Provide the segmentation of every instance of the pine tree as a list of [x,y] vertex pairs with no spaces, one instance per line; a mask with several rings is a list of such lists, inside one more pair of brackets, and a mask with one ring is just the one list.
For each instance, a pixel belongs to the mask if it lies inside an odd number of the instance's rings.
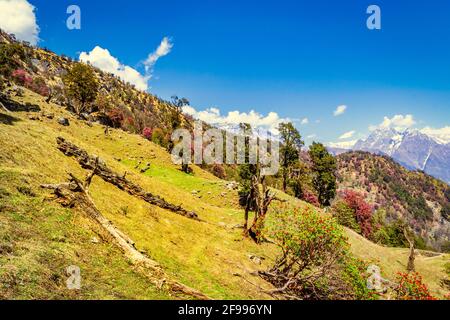
[[292,123],[281,123],[278,129],[280,133],[280,137],[282,145],[280,149],[280,153],[282,158],[282,162],[281,164],[282,168],[283,182],[283,191],[286,192],[288,182],[289,172],[292,166],[299,161],[299,153],[304,143],[301,139],[301,136],[297,129],[294,127]]
[[323,144],[317,143],[314,142],[310,147],[309,154],[313,164],[313,185],[317,192],[319,199],[319,201],[322,206],[329,206],[336,193],[336,178],[335,174],[336,168],[336,161],[334,157],[327,151]]

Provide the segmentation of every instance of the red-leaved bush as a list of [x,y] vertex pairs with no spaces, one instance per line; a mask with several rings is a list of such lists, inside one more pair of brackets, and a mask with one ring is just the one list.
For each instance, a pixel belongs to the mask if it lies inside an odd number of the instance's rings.
[[395,291],[397,300],[436,300],[436,298],[432,296],[427,286],[423,282],[422,277],[417,273],[405,273],[399,272],[397,276],[398,286]]
[[305,190],[302,195],[302,200],[311,204],[317,207],[320,207],[320,204],[317,196],[313,193],[309,191]]
[[372,226],[371,221],[372,219],[373,207],[365,201],[363,195],[353,190],[346,189],[341,193],[341,197],[346,204],[355,212],[355,217],[357,221],[360,226],[362,234],[368,238],[372,233]]
[[46,84],[44,79],[40,77],[36,77],[38,78],[33,79],[32,83],[26,86],[29,88],[29,89],[41,95],[46,97],[50,95],[50,90]]
[[25,70],[21,69],[18,69],[14,71],[13,70],[12,77],[17,84],[24,86],[30,86],[32,83],[32,78]]
[[151,140],[152,138],[153,130],[151,128],[145,127],[142,134],[147,140]]
[[21,69],[18,69],[14,71],[13,70],[12,77],[16,83],[29,89],[43,96],[49,96],[50,92],[50,90],[46,84],[45,80],[40,77],[36,77],[34,80],[25,70]]
[[118,128],[120,128],[124,119],[124,112],[119,108],[112,108],[107,114],[112,123],[113,127]]

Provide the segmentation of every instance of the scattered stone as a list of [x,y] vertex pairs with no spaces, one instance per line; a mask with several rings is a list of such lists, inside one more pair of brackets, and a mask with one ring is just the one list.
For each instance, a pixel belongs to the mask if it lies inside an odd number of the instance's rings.
[[144,173],[150,169],[150,163],[147,163],[145,167],[140,170],[141,173]]
[[226,188],[229,190],[237,190],[239,186],[239,184],[235,181],[233,181],[229,183],[226,186]]
[[249,259],[256,264],[261,265],[262,261],[264,258],[259,257],[255,255],[249,255]]
[[41,119],[36,115],[30,115],[29,114],[28,119],[32,121],[37,121]]
[[91,243],[96,244],[98,244],[100,242],[98,238],[97,237],[93,237],[91,240]]
[[221,195],[221,197],[225,197],[227,194],[227,192],[222,192]]
[[190,193],[194,195],[195,195],[199,193],[197,190],[194,190]]
[[70,124],[69,120],[66,118],[62,117],[58,119],[58,123],[63,126],[69,126]]
[[91,118],[89,114],[87,113],[81,113],[79,117],[80,120],[87,120],[85,121],[91,120]]

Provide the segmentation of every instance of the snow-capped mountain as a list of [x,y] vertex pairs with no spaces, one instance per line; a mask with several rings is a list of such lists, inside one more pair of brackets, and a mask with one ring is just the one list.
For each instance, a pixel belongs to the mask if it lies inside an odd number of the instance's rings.
[[440,179],[450,184],[450,143],[446,144],[427,135],[415,129],[409,129],[403,132],[388,127],[388,129],[376,129],[366,140],[359,140],[352,149],[366,151],[379,154],[385,154],[391,157],[404,166],[410,169],[423,171],[430,175]]

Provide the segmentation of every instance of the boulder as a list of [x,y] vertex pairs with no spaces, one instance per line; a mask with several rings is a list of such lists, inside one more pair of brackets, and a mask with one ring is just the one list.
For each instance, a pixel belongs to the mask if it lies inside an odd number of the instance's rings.
[[69,120],[67,118],[63,117],[62,117],[58,119],[58,123],[63,126],[69,126],[70,124]]

